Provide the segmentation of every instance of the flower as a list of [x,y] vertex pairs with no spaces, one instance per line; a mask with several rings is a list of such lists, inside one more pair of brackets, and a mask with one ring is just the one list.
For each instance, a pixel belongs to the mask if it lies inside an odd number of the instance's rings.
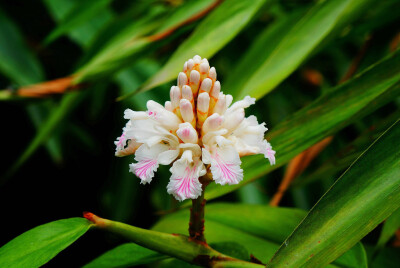
[[202,192],[202,185],[198,178],[210,171],[215,182],[222,185],[229,184],[238,184],[243,178],[243,173],[240,157],[255,154],[263,154],[269,161],[271,165],[275,164],[275,152],[264,137],[266,130],[265,123],[259,124],[255,116],[245,117],[244,109],[255,103],[255,99],[247,96],[243,99],[232,104],[233,96],[223,94],[220,83],[217,79],[217,74],[214,67],[210,68],[209,62],[198,55],[184,63],[183,72],[178,73],[177,86],[172,86],[170,92],[170,100],[163,106],[151,100],[147,101],[147,112],[138,112],[127,109],[123,118],[129,120],[123,129],[122,135],[115,140],[116,150],[115,156],[123,156],[135,154],[136,163],[130,164],[130,171],[140,178],[142,184],[150,183],[159,165],[172,165],[170,169],[171,177],[167,187],[167,192],[173,195],[179,201],[198,198]]

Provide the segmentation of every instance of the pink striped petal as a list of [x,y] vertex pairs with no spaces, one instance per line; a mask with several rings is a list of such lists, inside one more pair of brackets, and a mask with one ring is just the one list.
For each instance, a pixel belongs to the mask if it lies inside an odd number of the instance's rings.
[[[206,172],[205,168],[202,162],[197,158],[193,161],[191,158],[192,154],[190,150],[186,150],[183,155],[181,159],[180,159],[174,163],[170,170],[172,174],[169,184],[167,185],[167,189],[168,193],[172,194],[177,200],[182,201],[188,199],[194,199],[198,198],[201,194],[202,190],[202,186],[199,181],[199,177],[204,175]],[[190,159],[188,160],[185,155],[190,154]]]

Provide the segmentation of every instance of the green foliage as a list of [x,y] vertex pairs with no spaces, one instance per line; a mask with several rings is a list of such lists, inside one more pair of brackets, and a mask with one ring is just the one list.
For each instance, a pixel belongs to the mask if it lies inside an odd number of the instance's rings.
[[269,263],[270,267],[280,267],[284,264],[293,267],[299,267],[305,264],[312,266],[321,266],[329,263],[351,247],[364,236],[372,230],[392,213],[400,207],[400,190],[398,186],[400,182],[400,144],[396,141],[400,134],[400,125],[398,120],[394,125],[363,153],[337,181],[327,193],[322,197],[275,255]]
[[17,27],[4,12],[4,11],[0,9],[0,40],[7,40],[7,42],[0,42],[0,68],[1,72],[12,79],[12,80],[21,85],[25,85],[41,81],[44,76],[43,71],[36,57],[29,49],[25,43]]
[[388,218],[387,218],[384,224],[377,244],[377,248],[382,248],[389,240],[400,227],[400,209],[398,209]]
[[158,253],[148,249],[139,246],[133,243],[126,243],[115,248],[105,253],[89,263],[83,267],[86,268],[96,268],[125,267],[129,267],[142,264],[146,264],[151,263],[155,261],[161,260],[166,258],[166,257]]
[[227,87],[232,91],[232,95],[237,98],[242,98],[247,95],[259,98],[263,96],[272,90],[296,69],[310,54],[315,53],[315,49],[328,38],[332,38],[343,26],[356,19],[364,9],[368,8],[373,2],[369,0],[363,1],[356,0],[352,1],[342,0],[337,1],[321,1],[304,14],[301,12],[296,12],[280,20],[274,25],[266,29],[254,43],[250,50],[247,52],[232,74],[231,79],[227,81]]
[[389,101],[399,94],[400,86],[400,50],[381,62],[373,66],[347,83],[332,89],[310,104],[294,114],[274,128],[269,135],[272,144],[276,144],[277,158],[277,163],[274,167],[266,164],[260,165],[260,161],[263,161],[261,156],[252,156],[243,159],[243,169],[246,170],[244,179],[241,184],[228,186],[211,185],[206,193],[206,199],[212,199],[221,196],[237,189],[245,184],[254,180],[286,163],[295,156],[317,142],[339,130],[360,117],[372,112]]
[[[208,206],[205,217],[207,242],[211,244],[218,243],[238,243],[247,250],[248,256],[242,260],[250,260],[250,253],[265,263],[272,257],[280,245],[305,216],[305,212],[297,209],[281,208],[276,208],[259,205],[229,204],[214,204]],[[188,215],[188,211],[181,211],[165,217],[156,224],[152,229],[160,231],[166,231],[178,233],[186,233]],[[337,260],[341,267],[367,267],[362,245],[357,245]]]
[[[17,211],[24,209],[10,200],[16,195],[26,204],[35,204],[35,211],[28,217],[4,213],[5,230],[13,228],[20,233],[17,221],[43,223],[40,210],[48,211],[50,205],[63,202],[75,212],[87,207],[100,211],[109,219],[93,224],[81,217],[61,220],[38,226],[8,242],[0,238],[0,267],[38,267],[44,265],[90,229],[93,225],[123,237],[123,242],[107,236],[106,243],[121,244],[108,251],[92,241],[90,250],[78,242],[76,248],[81,255],[92,254],[84,260],[71,258],[66,251],[55,259],[71,261],[71,267],[129,267],[139,265],[163,267],[191,267],[195,264],[207,265],[204,256],[217,260],[220,267],[263,267],[249,261],[254,257],[271,267],[398,267],[399,249],[392,247],[394,235],[400,227],[400,145],[399,100],[400,86],[400,54],[397,27],[400,17],[398,1],[346,0],[325,1],[213,0],[114,1],[44,0],[16,10],[12,4],[0,4],[0,87],[1,112],[4,116],[2,134],[6,134],[3,151],[6,156],[0,180],[0,196],[7,207],[15,205]],[[164,103],[168,98],[168,90],[185,61],[197,54],[216,67],[223,91],[238,100],[248,95],[257,98],[257,103],[245,113],[254,114],[271,129],[266,137],[276,152],[276,165],[270,166],[262,155],[242,157],[243,181],[236,185],[208,185],[205,194],[207,201],[218,198],[223,202],[206,205],[205,236],[209,247],[186,238],[191,200],[181,203],[170,197],[165,190],[170,174],[169,167],[160,168],[150,186],[144,186],[127,170],[134,158],[114,159],[112,142],[126,122],[122,117],[124,109],[144,110],[149,99]],[[332,142],[292,183],[281,204],[293,208],[271,207],[266,205],[278,188],[287,164],[295,157],[328,136],[333,136]],[[72,77],[71,87],[77,86],[77,91],[35,100],[18,98],[18,88],[61,77]],[[52,188],[48,199],[25,199],[26,191],[38,192]],[[53,162],[39,156],[41,145],[45,146]],[[77,200],[53,200],[64,191]],[[35,179],[35,186],[20,187],[27,177]],[[147,230],[113,220],[154,228]],[[26,126],[27,120],[33,127]]]
[[57,255],[61,251],[67,247],[88,231],[91,225],[88,220],[80,218],[71,218],[69,219],[59,220],[36,227],[22,234],[0,248],[0,267],[38,267],[46,263]]
[[77,5],[68,12],[56,28],[48,35],[44,41],[44,45],[48,45],[62,35],[66,33],[72,29],[86,21],[91,19],[95,14],[102,10],[108,5],[109,5],[112,0],[94,0],[90,1],[86,1],[81,5]]
[[182,63],[194,55],[202,55],[202,57],[210,58],[219,50],[238,34],[241,29],[249,22],[252,17],[266,0],[256,0],[250,5],[246,2],[238,0],[232,0],[224,2],[199,25],[193,33],[174,53],[162,69],[147,82],[145,84],[141,90],[147,90],[155,87],[163,83],[173,80],[178,72],[182,70]]

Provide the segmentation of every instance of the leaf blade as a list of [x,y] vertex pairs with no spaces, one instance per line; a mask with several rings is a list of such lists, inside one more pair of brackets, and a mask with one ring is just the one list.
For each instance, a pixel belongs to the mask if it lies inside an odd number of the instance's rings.
[[214,10],[196,29],[193,33],[174,53],[162,69],[146,82],[140,90],[140,92],[148,90],[174,79],[182,67],[185,61],[197,54],[208,58],[212,56],[239,33],[266,0],[260,0],[252,1],[252,4],[238,0],[232,0],[230,1],[225,1]]
[[228,80],[226,84],[234,97],[241,98],[247,95],[257,98],[260,98],[272,90],[294,71],[328,39],[337,35],[340,29],[358,17],[372,2],[368,0],[364,1],[351,1],[342,0],[338,1],[321,1],[305,13],[299,10],[279,21],[270,28],[266,29],[255,42],[239,63]]
[[88,220],[81,218],[72,218],[68,219],[60,220],[38,226],[30,230],[15,238],[0,248],[0,267],[38,267],[46,263],[64,249],[75,241],[81,236],[88,231],[91,225]]
[[[212,244],[232,241],[241,245],[251,254],[262,261],[267,262],[272,257],[274,250],[292,231],[306,214],[305,212],[299,209],[275,207],[263,205],[251,205],[235,203],[217,203],[215,204],[207,205],[205,216],[205,233],[208,243]],[[187,230],[188,211],[180,211],[162,218],[152,229],[159,231],[181,233],[185,233]],[[358,245],[353,249],[349,250],[341,261],[342,267],[353,267],[354,260],[360,260],[357,256],[362,255],[362,246]],[[359,264],[364,264],[363,259]]]
[[[395,142],[400,136],[400,125],[398,120],[394,125],[365,151],[316,204],[303,221],[286,241],[286,247],[281,247],[269,263],[270,267],[280,267],[283,263],[298,267],[303,265],[318,267],[328,263],[352,246],[393,212],[400,207],[400,144]],[[369,172],[364,172],[367,167]]]
[[118,267],[120,268],[125,267],[129,267],[137,265],[147,264],[167,258],[168,257],[148,249],[137,245],[133,243],[126,243],[115,248],[103,254],[89,263],[82,267],[85,268],[103,268]]

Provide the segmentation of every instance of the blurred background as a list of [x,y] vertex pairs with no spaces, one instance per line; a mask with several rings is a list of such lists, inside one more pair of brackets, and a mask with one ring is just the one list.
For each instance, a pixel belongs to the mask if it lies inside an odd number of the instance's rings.
[[[204,23],[225,2],[214,0],[201,1],[163,0],[139,1],[115,0],[80,1],[74,0],[0,1],[0,89],[3,89],[0,106],[2,150],[0,189],[1,245],[25,231],[38,225],[59,219],[80,216],[83,211],[90,211],[101,216],[148,229],[163,215],[177,208],[180,204],[165,192],[169,177],[168,167],[161,167],[150,185],[139,185],[139,179],[129,172],[128,164],[133,162],[133,157],[119,158],[114,157],[114,140],[119,136],[124,125],[123,113],[124,109],[145,110],[146,101],[150,99],[163,103],[169,98],[169,88],[177,82],[168,78],[152,84],[148,91],[142,91],[116,102],[117,98],[139,90],[178,54],[180,48]],[[290,115],[311,103],[330,89],[356,75],[395,50],[400,42],[400,24],[399,1],[360,1],[360,10],[342,20],[305,51],[300,47],[297,52],[304,54],[292,65],[289,52],[288,66],[276,66],[287,71],[270,89],[258,94],[259,101],[245,113],[254,114],[271,130]],[[276,1],[244,1],[247,6],[257,5],[226,27],[226,38],[211,34],[204,39],[195,40],[196,44],[209,43],[210,47],[204,54],[216,68],[224,93],[229,94],[238,79],[242,86],[251,71],[255,71],[259,62],[249,61],[249,53],[271,53],[271,46],[283,38],[276,33],[283,33],[317,5],[319,1],[280,0]],[[338,130],[334,136],[318,147],[296,177],[278,205],[309,210],[340,175],[372,141],[398,118],[400,101],[396,95],[373,111]],[[49,267],[79,267],[122,242],[118,238],[93,230],[45,265]],[[282,166],[250,184],[215,200],[253,204],[268,204],[276,192],[283,178],[288,172],[286,165]],[[368,243],[376,243],[379,228],[364,239]],[[31,89],[26,86],[60,78],[51,85],[44,84]],[[296,35],[296,29],[291,29],[286,36]],[[141,44],[142,36],[152,37]],[[186,52],[193,57],[198,50]],[[232,18],[233,13],[227,12],[226,19]],[[320,29],[310,27],[311,33]]]

